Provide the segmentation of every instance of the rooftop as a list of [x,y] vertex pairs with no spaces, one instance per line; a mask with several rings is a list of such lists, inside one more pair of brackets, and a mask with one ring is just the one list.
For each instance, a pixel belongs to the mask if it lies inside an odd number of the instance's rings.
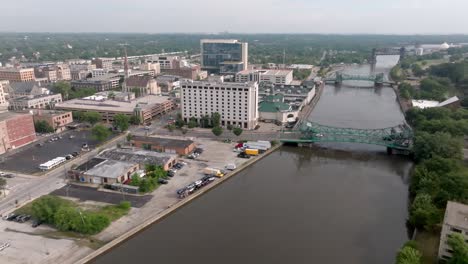
[[10,99],[10,101],[18,101],[16,102],[22,101],[26,101],[38,99],[43,98],[55,97],[60,96],[61,98],[61,94],[43,94],[39,95],[35,95],[23,96],[15,98]]
[[93,158],[75,168],[74,170],[84,172],[90,169],[95,167],[97,165],[105,161],[105,159],[99,158]]
[[259,103],[259,112],[274,112],[272,113],[278,112],[285,111],[289,111],[291,110],[291,106],[288,104],[281,102],[274,102],[268,101],[264,101]]
[[5,72],[15,72],[28,71],[32,71],[35,69],[31,68],[14,68],[0,67],[0,71]]
[[75,99],[56,104],[56,108],[61,109],[94,110],[102,111],[125,112],[132,112],[138,104],[143,110],[147,108],[152,107],[156,104],[160,104],[165,102],[169,100],[169,97],[165,96],[147,95],[149,96],[140,97],[130,101],[119,101],[108,99],[106,99],[103,97],[99,100]]
[[14,93],[30,93],[35,86],[40,87],[36,82],[32,81],[30,82],[12,82],[9,84]]
[[110,81],[119,80],[120,78],[118,74],[103,74],[105,75],[98,76],[91,78],[90,78],[83,80],[77,80],[71,82],[81,83],[98,82],[106,81]]
[[193,141],[189,140],[184,140],[165,138],[154,137],[138,136],[134,136],[133,135],[132,140],[137,141],[148,142],[164,147],[172,147],[185,148],[193,144]]
[[456,227],[466,230],[468,229],[468,205],[450,201],[448,201],[446,210],[445,214],[444,223],[445,224]]
[[138,150],[128,149],[110,149],[100,154],[100,157],[104,158],[118,161],[122,161],[141,164],[149,164],[164,165],[169,161],[178,156],[172,154],[153,152],[155,151],[149,151],[137,149]]
[[129,170],[136,164],[132,163],[126,162],[111,160],[106,160],[104,161],[99,163],[92,168],[86,171],[86,174],[89,175],[108,178],[117,178],[121,176]]
[[281,76],[285,76],[289,74],[292,74],[293,71],[291,70],[278,70],[266,69],[264,70],[245,70],[238,73],[239,74],[249,74],[259,72],[263,75],[270,75]]
[[235,83],[233,82],[215,82],[197,81],[187,80],[183,80],[182,82],[181,80],[181,85],[201,86],[210,86],[236,88],[248,88],[256,86],[256,82]]
[[27,113],[20,114],[22,113],[18,113],[6,111],[7,112],[0,112],[0,121],[4,121],[17,116],[24,115]]
[[126,85],[129,87],[144,87],[146,88],[151,81],[152,80],[154,80],[153,77],[149,76],[132,76],[127,79],[126,80]]
[[242,43],[238,41],[239,40],[233,39],[203,39],[202,38],[201,43],[231,43],[229,44]]

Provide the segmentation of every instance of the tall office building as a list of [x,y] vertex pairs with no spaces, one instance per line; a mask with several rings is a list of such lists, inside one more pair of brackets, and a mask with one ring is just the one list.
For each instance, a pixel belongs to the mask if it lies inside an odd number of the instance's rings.
[[221,116],[221,125],[226,126],[230,125],[240,127],[244,129],[254,129],[258,123],[258,84],[255,82],[237,83],[227,82],[215,82],[193,81],[190,80],[181,82],[182,93],[181,94],[181,106],[183,119],[187,122],[194,117],[199,123],[205,115],[211,116],[212,113],[219,113]]
[[230,74],[235,74],[248,68],[248,43],[237,41],[239,40],[217,39],[201,39],[201,63],[202,69],[211,73]]

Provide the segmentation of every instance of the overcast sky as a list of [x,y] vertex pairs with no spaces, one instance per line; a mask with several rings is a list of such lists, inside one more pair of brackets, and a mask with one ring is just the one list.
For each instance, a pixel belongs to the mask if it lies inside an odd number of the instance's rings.
[[296,0],[121,0],[81,0],[77,1],[61,0],[1,0],[0,8],[1,14],[0,31],[17,32],[144,32],[152,33],[169,32],[199,32],[212,33],[224,31],[243,33],[344,33],[423,34],[440,33],[444,34],[461,33],[468,34],[468,0]]

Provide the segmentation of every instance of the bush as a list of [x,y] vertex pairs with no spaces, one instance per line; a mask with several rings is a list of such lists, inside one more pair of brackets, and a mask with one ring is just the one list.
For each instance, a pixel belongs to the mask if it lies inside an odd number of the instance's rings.
[[39,133],[53,133],[55,131],[54,129],[48,122],[44,120],[41,120],[34,123],[35,131]]
[[118,205],[106,206],[97,211],[89,211],[80,209],[75,203],[56,196],[47,195],[37,199],[33,202],[31,207],[33,216],[38,219],[56,227],[59,231],[70,231],[85,234],[97,234],[108,226],[114,220],[128,213],[130,209],[130,202],[123,202]]
[[215,136],[219,136],[223,133],[223,129],[219,126],[216,126],[218,127],[214,127],[212,130],[212,132]]
[[241,135],[243,131],[242,128],[236,127],[234,128],[233,128],[232,132],[233,130],[233,132],[236,136],[240,136]]

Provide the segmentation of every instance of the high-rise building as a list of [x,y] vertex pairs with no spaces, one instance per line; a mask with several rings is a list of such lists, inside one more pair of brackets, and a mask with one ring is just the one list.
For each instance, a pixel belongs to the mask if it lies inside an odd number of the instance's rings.
[[264,82],[272,84],[283,84],[290,85],[293,80],[293,70],[245,70],[247,71],[242,71],[236,74],[236,82],[247,82],[249,81]]
[[226,126],[230,125],[240,127],[244,129],[254,129],[258,123],[258,84],[255,82],[240,83],[224,82],[215,82],[193,81],[181,81],[181,100],[182,116],[185,121],[189,122],[191,118],[195,118],[200,124],[203,117],[208,116],[216,112],[221,115],[221,126]]
[[248,43],[237,41],[239,40],[217,39],[201,39],[201,65],[203,70],[206,70],[211,73],[232,74],[248,69]]

